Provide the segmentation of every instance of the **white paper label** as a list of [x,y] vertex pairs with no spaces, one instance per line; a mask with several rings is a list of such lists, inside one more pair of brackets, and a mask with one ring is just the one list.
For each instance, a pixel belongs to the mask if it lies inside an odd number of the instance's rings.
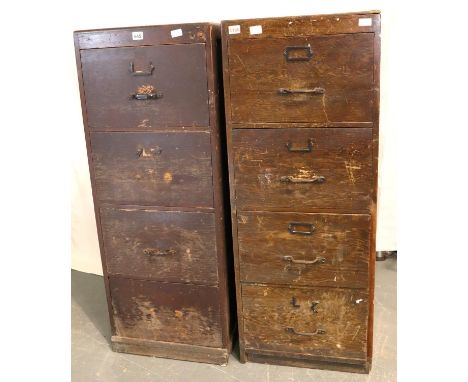
[[143,40],[143,31],[138,31],[136,32],[132,32],[132,40]]
[[358,26],[372,26],[372,18],[359,18],[358,22]]
[[232,26],[228,26],[228,33],[231,34],[240,34],[240,25],[230,25]]
[[250,33],[251,35],[256,34],[262,34],[262,26],[260,25],[256,25],[254,26],[250,26]]
[[179,37],[183,35],[182,30],[183,29],[174,29],[176,30],[171,30],[171,36],[172,38]]

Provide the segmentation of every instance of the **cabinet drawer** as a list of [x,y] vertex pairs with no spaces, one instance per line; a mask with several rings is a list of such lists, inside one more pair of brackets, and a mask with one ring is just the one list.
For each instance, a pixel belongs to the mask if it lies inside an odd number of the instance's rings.
[[372,129],[362,128],[323,128],[301,129],[239,129],[232,132],[232,144],[237,205],[237,210],[265,210],[302,211],[313,208],[351,210],[368,210],[371,202],[372,178]]
[[193,207],[213,207],[210,133],[206,132],[168,133],[155,132],[149,133],[138,132],[130,133],[113,133],[93,132],[91,136],[91,141],[97,198],[102,202],[110,202],[124,204]]
[[89,129],[94,130],[150,130],[159,129],[169,126],[190,128],[196,126],[208,127],[209,123],[205,44],[182,44],[139,47],[128,47],[80,50],[84,87],[86,98],[86,110]]
[[152,281],[140,281],[123,278],[109,278],[111,297],[117,335],[123,337],[149,339],[156,341],[175,342],[205,346],[222,347],[219,301],[219,290],[215,287],[178,284],[159,283]]
[[366,359],[368,296],[367,292],[362,290],[317,288],[318,289],[292,288],[242,285],[245,347],[250,348],[334,357],[340,357],[358,359]]
[[103,240],[106,253],[108,274],[115,275],[172,282],[191,282],[209,284],[217,284],[218,280],[214,214],[194,212],[162,211],[135,209],[101,208],[101,216]]
[[373,117],[373,70],[374,66],[373,33],[358,33],[323,36],[265,39],[232,39],[229,43],[229,61],[230,75],[231,119],[233,123],[252,122],[309,122],[322,123],[345,122],[371,122]]
[[241,281],[248,282],[343,287],[364,288],[368,287],[369,242],[370,238],[370,215],[313,214],[250,212],[240,211],[237,215]]

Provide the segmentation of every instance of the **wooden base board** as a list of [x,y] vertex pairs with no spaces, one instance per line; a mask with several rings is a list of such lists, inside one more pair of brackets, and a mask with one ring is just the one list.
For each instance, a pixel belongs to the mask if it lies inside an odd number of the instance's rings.
[[142,355],[174,359],[223,365],[227,365],[229,354],[229,349],[225,348],[216,348],[186,344],[165,342],[140,339],[116,336],[111,337],[112,350],[118,352]]
[[367,361],[363,360],[344,359],[310,356],[303,354],[298,354],[252,349],[245,349],[246,362],[253,362],[276,365],[298,367],[350,372],[365,374],[369,373],[371,364]]

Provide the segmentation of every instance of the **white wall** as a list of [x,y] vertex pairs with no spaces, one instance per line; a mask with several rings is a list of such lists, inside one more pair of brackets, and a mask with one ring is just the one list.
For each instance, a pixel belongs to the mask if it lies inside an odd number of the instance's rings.
[[63,89],[72,96],[71,102],[65,103],[66,110],[62,110],[62,114],[67,116],[67,122],[63,127],[71,133],[72,180],[72,268],[86,272],[102,274],[91,193],[81,113],[72,34],[73,30],[210,21],[217,22],[226,19],[304,15],[350,12],[378,9],[382,11],[381,109],[380,140],[380,160],[377,250],[397,250],[396,234],[396,121],[403,120],[395,106],[399,90],[395,62],[398,58],[399,39],[403,34],[398,9],[389,2],[383,1],[317,1],[307,0],[285,1],[222,1],[206,0],[201,2],[189,1],[97,1],[81,0],[68,15],[56,32],[69,38],[66,44],[60,49],[48,51],[48,59],[53,63],[55,55],[66,55],[66,74],[63,78]]

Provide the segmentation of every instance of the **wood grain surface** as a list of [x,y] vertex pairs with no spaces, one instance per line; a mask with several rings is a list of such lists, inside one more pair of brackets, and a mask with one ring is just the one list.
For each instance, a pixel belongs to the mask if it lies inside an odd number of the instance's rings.
[[[315,208],[341,210],[369,210],[371,201],[372,177],[372,130],[361,128],[319,128],[315,129],[236,129],[232,134],[232,145],[237,207],[242,210],[310,211]],[[324,177],[323,183],[294,183],[313,179],[315,177]],[[289,152],[288,147],[293,150],[307,149],[311,145],[310,152]],[[290,177],[294,182],[283,182],[284,177]]]
[[130,204],[191,207],[213,207],[213,197],[210,136],[209,132],[177,133],[154,132],[148,133],[137,132],[101,133],[91,133],[91,142],[93,153],[93,163],[95,170],[97,197],[102,202],[110,202],[122,204]]
[[[268,212],[243,212],[238,213],[238,231],[239,255],[241,260],[240,273],[242,282],[319,286],[342,287],[367,288],[368,280],[370,226],[370,215],[276,213]],[[300,233],[291,233],[290,225],[294,225]],[[302,231],[311,229],[311,235],[303,234]]]
[[219,291],[217,287],[189,285],[172,283],[160,283],[152,281],[145,281],[123,278],[116,278],[110,277],[110,289],[117,336],[146,339],[170,342],[183,343],[204,346],[218,347],[222,346],[221,321],[218,301],[219,297]]
[[251,348],[282,351],[354,359],[366,359],[367,335],[368,295],[364,289],[337,289],[319,288],[315,289],[243,285],[242,287],[242,295],[244,307],[245,333],[246,347]]
[[[273,122],[311,122],[322,123],[345,122],[367,122],[372,120],[373,100],[373,34],[360,33],[328,36],[317,36],[289,38],[232,40],[230,44],[230,92],[232,105],[231,116],[233,123],[252,122],[258,123]],[[288,89],[292,91],[316,89],[321,88],[324,93],[314,94],[280,94],[279,89]],[[294,48],[287,55],[292,58],[306,58],[304,51],[311,55],[307,60],[290,61],[285,58],[285,50],[289,48]]]
[[159,211],[144,209],[101,208],[101,216],[103,224],[103,235],[104,245],[107,255],[107,265],[109,274],[141,279],[214,285],[218,284],[215,232],[215,222],[213,213],[167,211]]
[[[185,130],[193,129],[198,126],[208,128],[209,122],[205,44],[181,45],[163,45],[144,47],[130,47],[84,50],[80,51],[86,100],[88,123],[91,130],[123,130],[127,131],[138,130],[158,130],[169,127]],[[162,93],[162,98],[147,100],[130,99],[131,94],[153,94]],[[134,71],[141,71],[149,74],[136,76],[129,70],[132,62]]]

